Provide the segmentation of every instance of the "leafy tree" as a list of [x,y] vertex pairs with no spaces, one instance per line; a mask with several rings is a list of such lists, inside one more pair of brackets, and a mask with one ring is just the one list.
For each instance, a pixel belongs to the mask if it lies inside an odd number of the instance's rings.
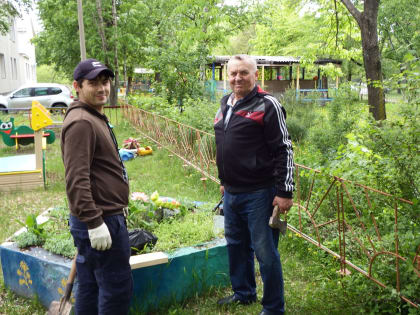
[[147,2],[151,13],[149,17],[152,26],[151,31],[148,35],[146,54],[148,67],[154,69],[157,74],[155,85],[160,93],[165,96],[171,103],[182,104],[184,97],[200,97],[203,91],[202,80],[205,66],[208,62],[208,57],[211,53],[213,48],[223,42],[225,37],[233,32],[247,18],[234,19],[243,12],[245,6],[234,7],[224,5],[224,1],[220,0],[207,1],[203,0],[186,0],[181,2],[177,1],[161,1]]
[[[140,36],[145,29],[147,12],[142,11],[142,3],[132,0],[121,2],[96,0],[95,2],[89,1],[83,3],[87,57],[104,61],[116,74],[111,95],[116,96],[119,78],[119,64],[125,65],[132,73],[134,68],[138,63],[137,52],[145,36]],[[80,60],[78,31],[77,10],[77,3],[60,0],[39,0],[37,4],[44,29],[35,39],[38,63],[47,65],[53,63],[56,70],[67,74],[70,79],[75,66]],[[115,104],[115,96],[111,104]],[[122,55],[117,53],[123,51]]]
[[255,54],[272,55],[289,55],[301,57],[301,64],[308,70],[315,69],[313,62],[319,58],[326,58],[339,59],[344,61],[342,69],[325,65],[318,66],[323,72],[334,76],[347,74],[347,79],[351,80],[353,74],[360,72],[359,68],[362,64],[362,56],[360,47],[360,33],[354,20],[343,6],[335,7],[331,0],[307,1],[271,0],[265,1],[261,9],[261,18],[256,26],[256,38],[251,39]]
[[9,31],[11,23],[15,17],[20,17],[23,10],[30,10],[32,2],[31,0],[22,0],[10,2],[12,1],[0,1],[0,35],[5,35]]
[[378,37],[377,28],[379,4],[380,0],[364,0],[364,9],[362,12],[349,0],[341,0],[341,1],[349,11],[357,22],[360,28],[361,32],[364,65],[366,76],[368,91],[368,96],[369,110],[373,115],[376,120],[381,120],[386,119],[384,91],[382,85],[382,71]]
[[384,46],[382,54],[389,58],[397,61],[401,63],[405,55],[408,53],[419,59],[420,55],[420,34],[418,30],[420,29],[420,8],[417,1],[413,0],[402,0],[400,1],[382,1],[378,16],[378,21],[379,33],[383,46]]

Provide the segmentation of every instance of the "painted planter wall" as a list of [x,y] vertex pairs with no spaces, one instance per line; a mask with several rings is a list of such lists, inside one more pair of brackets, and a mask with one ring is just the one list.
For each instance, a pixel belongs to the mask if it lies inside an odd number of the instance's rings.
[[[170,255],[168,263],[151,266],[132,270],[134,282],[134,295],[132,301],[132,309],[138,312],[145,312],[154,310],[161,306],[181,301],[203,291],[212,286],[223,287],[230,285],[226,243],[224,239],[219,239],[199,246],[182,248]],[[20,251],[15,243],[7,242],[0,246],[1,261],[5,285],[19,295],[27,297],[37,296],[43,305],[48,307],[52,300],[59,300],[64,290],[71,263],[71,260],[50,253],[42,249],[34,248],[27,251]],[[74,292],[77,288],[77,277],[76,282]]]

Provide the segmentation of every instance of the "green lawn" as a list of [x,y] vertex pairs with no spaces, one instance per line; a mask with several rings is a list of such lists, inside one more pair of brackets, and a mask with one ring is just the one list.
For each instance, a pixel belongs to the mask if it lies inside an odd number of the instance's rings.
[[[356,288],[350,284],[350,277],[342,278],[338,273],[339,263],[323,252],[308,244],[289,232],[287,236],[281,239],[279,247],[283,266],[287,314],[362,314],[375,312],[369,301],[375,301],[378,290],[376,286],[367,280],[361,280],[362,288]],[[153,146],[154,154],[150,156],[140,157],[126,163],[130,179],[131,191],[142,191],[149,194],[155,190],[159,191],[160,195],[208,202],[215,205],[220,198],[217,185],[208,180],[205,188],[200,180],[201,175],[189,168],[184,167],[181,161],[153,143],[140,139],[142,144]],[[48,147],[46,154],[48,189],[0,194],[0,242],[4,240],[21,227],[14,219],[24,220],[28,213],[38,213],[50,207],[65,204],[64,180],[64,171],[60,155],[59,140]],[[209,291],[204,295],[191,298],[182,304],[163,309],[155,314],[258,314],[262,307],[259,303],[248,306],[238,305],[222,308],[216,306],[217,300],[231,293],[230,288]],[[17,296],[6,289],[0,275],[0,314],[45,314],[45,309],[35,300],[28,300]],[[120,118],[114,122],[119,143],[130,136],[140,138],[130,126]],[[0,156],[33,152],[33,145],[23,148],[17,152],[12,148],[5,147],[0,139]],[[262,294],[261,280],[258,275],[258,299],[261,300]],[[14,115],[19,123],[27,122],[27,117]],[[355,271],[352,276],[359,277]]]

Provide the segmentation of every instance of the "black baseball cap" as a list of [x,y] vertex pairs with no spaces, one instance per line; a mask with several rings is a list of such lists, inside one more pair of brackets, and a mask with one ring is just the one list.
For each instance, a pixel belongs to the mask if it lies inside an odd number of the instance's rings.
[[104,72],[112,78],[114,78],[114,73],[104,65],[102,63],[95,59],[88,59],[81,61],[77,66],[74,71],[74,80],[84,79],[91,80],[96,78],[100,73]]

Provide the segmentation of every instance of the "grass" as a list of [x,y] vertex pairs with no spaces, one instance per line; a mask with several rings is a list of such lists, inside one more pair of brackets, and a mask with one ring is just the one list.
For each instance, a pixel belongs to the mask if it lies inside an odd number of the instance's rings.
[[[289,231],[287,237],[281,237],[279,248],[282,261],[285,284],[285,294],[287,314],[361,314],[370,313],[368,301],[376,299],[377,286],[366,280],[363,282],[364,290],[348,285],[349,277],[342,278],[338,273],[339,264],[336,260],[299,239]],[[208,180],[205,188],[200,180],[201,176],[188,167],[184,167],[180,160],[163,149],[148,141],[140,139],[141,144],[153,146],[154,154],[150,156],[139,157],[126,163],[130,179],[131,192],[142,191],[149,194],[158,189],[160,195],[208,202],[215,205],[220,197],[217,185]],[[0,193],[0,243],[21,227],[15,220],[17,218],[23,221],[28,213],[38,213],[50,207],[64,205],[65,201],[64,171],[60,156],[59,141],[54,142],[46,151],[48,186],[46,190],[40,189],[32,191],[5,193]],[[160,310],[153,314],[258,314],[262,306],[258,303],[247,306],[235,305],[221,308],[217,306],[217,300],[232,293],[229,287],[225,289],[214,289],[201,296],[195,296],[182,303]],[[29,300],[18,296],[6,289],[3,283],[2,273],[0,273],[0,314],[44,314],[45,310],[36,299]],[[119,118],[119,122],[114,122],[119,143],[130,136],[140,138],[130,126]],[[33,144],[16,152],[14,148],[5,147],[0,139],[0,156],[33,152]],[[258,300],[262,299],[262,285],[260,276],[257,272]],[[14,114],[18,123],[27,123],[27,117]]]
[[[210,181],[204,187],[200,179],[202,176],[189,167],[185,167],[180,160],[155,144],[140,138],[140,144],[145,145],[152,145],[154,151],[153,155],[139,157],[125,163],[130,179],[130,186],[131,192],[140,191],[150,194],[157,189],[161,196],[168,196],[180,199],[184,198],[216,204],[220,198],[218,186]],[[16,220],[25,221],[26,216],[30,213],[39,213],[51,207],[65,206],[66,202],[64,172],[58,136],[56,141],[46,149],[47,189],[38,189],[30,191],[0,192],[0,242],[4,241],[21,227]],[[43,314],[44,310],[33,300],[29,302],[7,291],[3,284],[2,274],[1,272],[0,303],[0,314],[12,314],[16,313],[29,314]],[[121,145],[123,140],[129,137],[139,137],[128,124],[123,122],[121,118],[114,115],[113,120],[118,141]],[[18,151],[13,147],[7,147],[0,138],[0,157],[11,156],[18,154],[34,154],[34,145],[22,146]],[[16,125],[29,125],[27,114],[18,114],[13,115]],[[8,121],[11,115],[1,115],[0,120]],[[53,119],[58,120],[59,116]],[[184,229],[188,228],[187,224]]]

